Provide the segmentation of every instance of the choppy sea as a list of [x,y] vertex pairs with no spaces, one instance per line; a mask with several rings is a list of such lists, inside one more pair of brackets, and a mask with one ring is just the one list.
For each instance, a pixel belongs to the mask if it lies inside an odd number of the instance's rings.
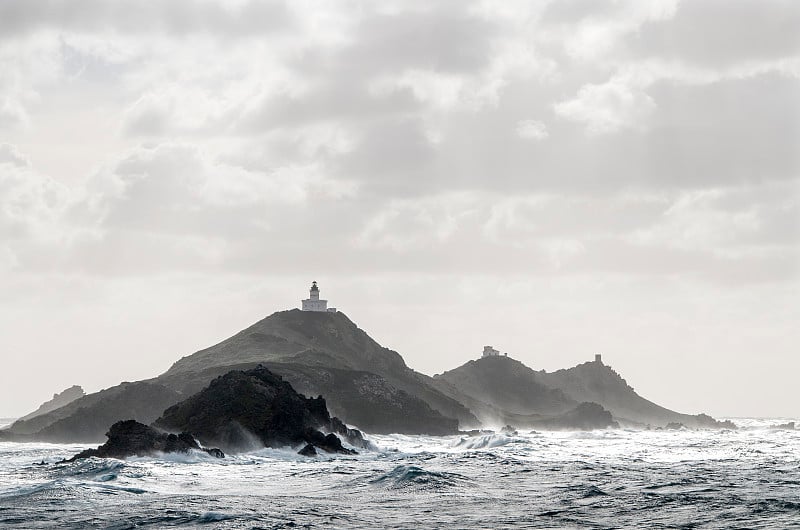
[[391,435],[369,437],[379,448],[353,456],[305,458],[290,450],[267,449],[217,460],[204,454],[166,455],[160,458],[93,459],[67,464],[56,464],[88,446],[80,445],[0,443],[0,528],[36,529],[41,528],[484,528],[674,528],[699,529],[760,528],[800,528],[800,431],[779,430],[771,427],[791,420],[733,419],[741,428],[735,431],[687,430],[672,431],[616,430],[581,432],[535,432],[439,437]]

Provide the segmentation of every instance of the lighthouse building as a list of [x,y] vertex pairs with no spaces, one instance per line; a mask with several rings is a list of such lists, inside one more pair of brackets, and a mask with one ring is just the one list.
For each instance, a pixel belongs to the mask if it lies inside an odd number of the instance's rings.
[[336,312],[336,308],[328,308],[327,305],[328,301],[326,300],[320,299],[320,291],[315,280],[313,281],[310,290],[310,297],[301,301],[303,311],[324,312]]

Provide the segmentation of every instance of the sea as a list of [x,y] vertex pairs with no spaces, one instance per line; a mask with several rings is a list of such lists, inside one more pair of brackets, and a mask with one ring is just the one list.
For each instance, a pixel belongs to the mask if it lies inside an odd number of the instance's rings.
[[584,432],[527,431],[439,437],[395,435],[368,435],[375,448],[350,456],[299,457],[293,449],[265,449],[218,459],[198,453],[120,460],[94,458],[67,464],[58,462],[89,446],[34,443],[0,443],[0,529],[49,529],[218,528],[231,529],[336,528],[432,528],[699,529],[800,529],[800,431],[776,428],[793,419],[734,419],[738,430],[600,430]]

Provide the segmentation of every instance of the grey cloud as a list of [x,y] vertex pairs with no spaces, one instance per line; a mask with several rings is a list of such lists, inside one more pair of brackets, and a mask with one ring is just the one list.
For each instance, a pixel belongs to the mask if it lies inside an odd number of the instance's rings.
[[292,18],[282,2],[270,2],[248,1],[240,7],[225,7],[218,2],[203,0],[183,0],[164,2],[142,2],[134,0],[44,0],[33,2],[25,0],[4,0],[0,5],[0,38],[6,38],[41,29],[54,28],[60,31],[90,32],[111,30],[124,33],[143,34],[160,32],[181,35],[198,32],[219,34],[234,37],[241,35],[255,35],[270,31],[286,29]]
[[424,125],[417,120],[404,120],[385,120],[366,128],[360,143],[353,151],[342,156],[338,170],[339,174],[357,176],[381,190],[390,190],[394,193],[404,194],[409,186],[419,186],[421,179],[434,177],[429,170],[437,155],[436,150],[424,133]]
[[705,66],[722,67],[737,63],[787,57],[800,54],[800,4],[792,0],[701,0],[680,2],[676,13],[673,19],[648,22],[630,39],[630,45],[643,54],[676,59]]
[[542,23],[546,25],[557,24],[574,24],[582,20],[589,18],[603,18],[620,14],[625,11],[628,6],[626,2],[610,0],[561,0],[548,3],[540,19]]
[[334,78],[311,88],[308,93],[297,95],[280,94],[263,96],[255,108],[243,113],[235,125],[237,131],[249,133],[334,121],[338,123],[363,123],[375,119],[407,114],[422,110],[408,90],[398,90],[383,94],[372,94],[368,92],[365,79],[344,79]]
[[656,84],[650,91],[658,106],[658,111],[653,118],[650,131],[640,148],[646,155],[650,166],[648,175],[677,185],[690,186],[699,182],[713,183],[754,182],[795,178],[800,172],[800,156],[797,151],[797,139],[800,132],[800,80],[775,74],[766,74],[750,78],[727,80],[700,86],[686,86],[665,82]]
[[0,143],[0,164],[6,163],[18,167],[30,167],[30,160],[13,145],[5,143]]
[[344,50],[342,59],[348,64],[376,73],[393,72],[407,68],[412,68],[445,72],[473,72],[485,66],[491,57],[490,41],[500,29],[484,19],[468,14],[468,4],[446,3],[440,6],[432,4],[428,10],[420,11],[413,10],[389,15],[379,14],[365,18],[356,30],[359,39],[350,47]]
[[[640,130],[625,130],[603,135],[586,135],[581,124],[574,124],[543,111],[549,132],[548,142],[528,143],[515,136],[517,116],[489,109],[478,113],[453,113],[439,124],[443,139],[425,151],[425,156],[406,156],[403,161],[404,175],[395,184],[422,194],[428,190],[461,188],[468,189],[561,190],[605,192],[630,188],[648,190],[692,188],[792,179],[800,172],[800,159],[795,148],[800,126],[799,80],[775,74],[765,74],[749,78],[723,80],[705,85],[685,85],[666,81],[657,83],[647,90],[654,106]],[[387,169],[380,158],[362,158],[358,175],[367,180]],[[414,140],[409,136],[398,139],[398,150]],[[501,98],[500,109],[506,102]]]

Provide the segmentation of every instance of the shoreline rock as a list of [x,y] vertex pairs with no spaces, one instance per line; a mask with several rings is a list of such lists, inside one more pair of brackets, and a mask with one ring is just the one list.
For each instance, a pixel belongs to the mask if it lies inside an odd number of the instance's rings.
[[89,457],[112,458],[122,459],[132,456],[152,456],[162,453],[188,453],[192,450],[202,451],[216,458],[225,458],[224,454],[219,448],[202,448],[192,435],[187,432],[176,434],[161,432],[152,427],[140,423],[134,420],[123,420],[112,425],[107,434],[108,440],[102,445],[94,449],[87,449],[65,461],[70,462]]
[[295,391],[289,383],[262,365],[245,371],[234,370],[216,378],[204,389],[187,399],[167,409],[153,425],[166,430],[191,432],[204,444],[219,446],[229,451],[245,450],[260,445],[268,447],[294,447],[306,443],[329,453],[358,454],[355,450],[344,447],[338,434],[354,447],[367,448],[367,443],[359,430],[348,428],[340,419],[330,416],[324,397],[307,398]]

